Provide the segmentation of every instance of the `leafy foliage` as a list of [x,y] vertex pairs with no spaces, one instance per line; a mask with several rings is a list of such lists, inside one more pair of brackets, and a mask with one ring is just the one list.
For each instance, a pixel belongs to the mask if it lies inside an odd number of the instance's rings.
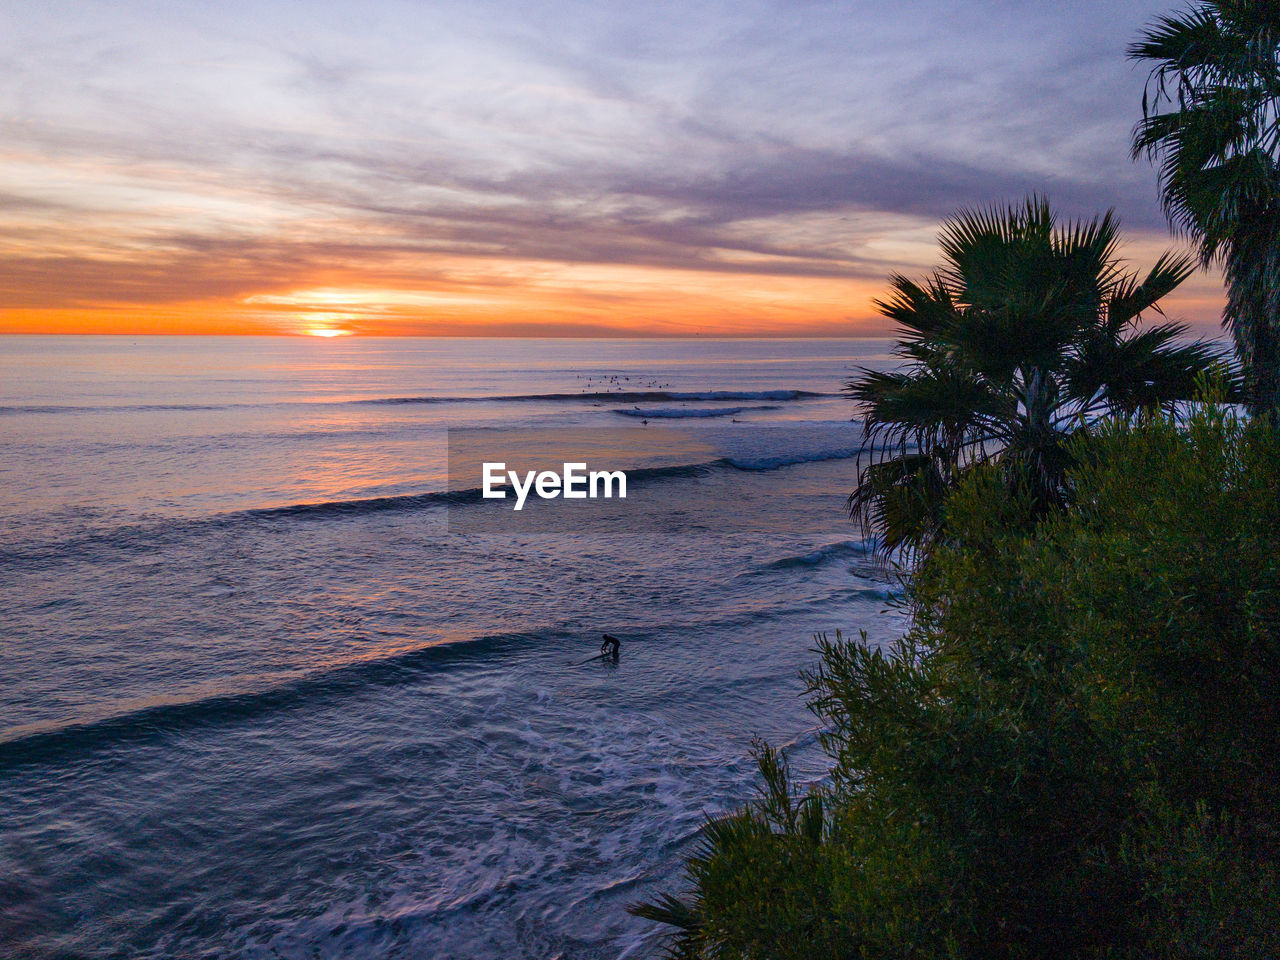
[[1208,407],[1180,425],[1170,416],[1110,423],[1071,442],[1073,508],[1039,517],[1028,491],[1009,488],[994,465],[975,469],[950,500],[955,537],[924,560],[908,589],[914,625],[898,643],[882,649],[840,637],[819,640],[820,665],[807,681],[832,765],[829,780],[801,795],[790,782],[784,758],[761,747],[762,797],[744,811],[711,824],[688,868],[693,896],[637,909],[675,926],[673,954],[685,958],[1166,958],[1170,960],[1280,956],[1280,700],[1280,431],[1267,420],[1244,422]]
[[1070,462],[1064,443],[1067,434],[1104,412],[1126,417],[1193,396],[1197,378],[1216,363],[1206,344],[1180,342],[1186,328],[1167,322],[1140,328],[1138,320],[1193,272],[1194,261],[1166,254],[1143,276],[1124,271],[1118,258],[1119,229],[1111,214],[1086,222],[1060,224],[1045,200],[1033,198],[1022,207],[965,212],[947,222],[940,237],[944,265],[923,285],[900,276],[892,278],[893,295],[877,306],[903,328],[897,351],[904,364],[891,373],[863,369],[845,392],[861,405],[868,457],[848,505],[869,533],[880,536],[884,551],[917,552],[944,536],[946,496],[974,465],[998,458],[1008,483],[1025,487],[1041,509],[1063,502],[1063,474]]
[[1172,224],[1198,240],[1205,265],[1222,257],[1229,293],[1223,321],[1232,333],[1245,368],[1255,411],[1280,410],[1280,6],[1272,0],[1207,0],[1179,14],[1159,18],[1129,50],[1131,59],[1153,65],[1143,104],[1144,117],[1134,132],[1133,153],[1158,160],[1164,206]]

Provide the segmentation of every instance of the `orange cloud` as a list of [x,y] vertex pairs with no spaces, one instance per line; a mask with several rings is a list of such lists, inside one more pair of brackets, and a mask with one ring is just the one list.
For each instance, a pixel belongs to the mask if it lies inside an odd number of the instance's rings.
[[[252,276],[217,280],[207,297],[183,297],[184,287],[201,281],[179,263],[160,271],[123,264],[106,284],[111,299],[69,298],[55,266],[31,272],[32,286],[12,291],[0,313],[1,333],[150,334],[302,334],[530,336],[838,336],[879,334],[890,328],[870,302],[884,291],[884,283],[854,278],[812,277],[595,264],[567,264],[438,257],[425,275],[410,273],[394,263],[325,270],[297,276],[268,264]],[[1167,313],[1209,331],[1216,327],[1221,304],[1221,283],[1214,275],[1194,278],[1166,304]],[[69,271],[72,281],[84,281],[87,274],[110,273],[106,266],[77,264]]]
[[641,267],[477,261],[453,261],[447,278],[432,286],[383,285],[352,274],[318,276],[297,285],[252,294],[168,303],[124,303],[42,307],[36,304],[0,310],[0,331],[14,333],[233,333],[308,334],[338,332],[371,335],[711,335],[810,334],[843,335],[884,328],[873,316],[869,301],[877,290],[864,281],[688,271]]
[[[180,179],[175,170],[61,161],[40,168],[31,158],[0,155],[0,169],[25,184],[26,200],[0,203],[0,333],[592,336],[836,336],[885,333],[889,326],[872,307],[891,273],[925,274],[936,257],[936,220],[905,213],[798,209],[716,222],[704,213],[615,214],[591,206],[572,215],[473,196],[469,204],[380,209],[285,193],[276,185]],[[1214,329],[1222,300],[1218,278],[1198,277],[1169,304],[1172,314]],[[1169,240],[1150,231],[1135,236],[1128,247],[1135,266],[1152,262]]]

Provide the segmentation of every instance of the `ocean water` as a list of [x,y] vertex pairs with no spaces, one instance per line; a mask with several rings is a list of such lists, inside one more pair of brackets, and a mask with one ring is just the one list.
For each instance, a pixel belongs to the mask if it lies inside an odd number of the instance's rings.
[[[680,866],[704,821],[752,795],[752,737],[787,746],[801,778],[821,775],[814,718],[805,710],[800,672],[814,663],[813,634],[864,629],[876,640],[902,631],[889,582],[843,514],[859,437],[839,388],[857,365],[886,366],[886,341],[642,341],[4,337],[0,341],[0,949],[4,957],[333,957],[598,958],[658,956],[654,928],[625,911],[626,904],[681,886]],[[647,477],[649,497],[701,508],[630,529],[574,527],[551,533],[466,532],[466,505],[450,504],[445,431],[634,428],[710,431],[726,455]],[[587,662],[604,631],[623,638],[620,662]]]

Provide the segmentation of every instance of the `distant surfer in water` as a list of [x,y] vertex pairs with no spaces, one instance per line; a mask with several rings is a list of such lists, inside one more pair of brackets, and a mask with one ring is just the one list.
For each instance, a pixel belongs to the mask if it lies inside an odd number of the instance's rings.
[[603,634],[603,640],[598,654],[579,662],[583,664],[598,661],[609,662],[616,665],[619,661],[620,640],[608,634]]

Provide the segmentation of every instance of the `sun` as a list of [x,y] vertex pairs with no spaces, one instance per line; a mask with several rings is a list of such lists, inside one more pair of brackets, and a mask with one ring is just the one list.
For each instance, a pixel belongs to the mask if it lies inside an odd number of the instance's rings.
[[332,338],[351,335],[351,331],[343,329],[328,328],[322,327],[314,327],[305,329],[304,333],[309,336],[327,338]]

